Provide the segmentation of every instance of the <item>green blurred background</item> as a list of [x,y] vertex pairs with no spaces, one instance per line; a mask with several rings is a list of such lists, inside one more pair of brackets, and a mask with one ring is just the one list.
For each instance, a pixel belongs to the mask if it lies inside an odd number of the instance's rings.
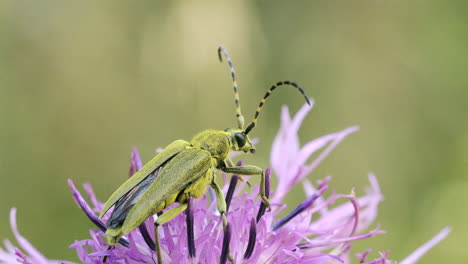
[[[0,237],[13,239],[8,222],[9,208],[17,206],[19,230],[48,257],[75,260],[75,252],[66,248],[76,239],[86,238],[91,224],[73,202],[66,182],[69,177],[78,185],[90,181],[102,201],[127,177],[130,149],[137,146],[145,162],[152,157],[155,149],[179,138],[188,139],[205,128],[222,129],[236,125],[231,84],[226,65],[217,62],[216,47],[223,43],[231,53],[237,71],[243,112],[250,119],[260,98],[273,82],[286,79],[298,81],[316,101],[315,107],[305,120],[300,136],[303,142],[357,123],[362,130],[345,140],[313,174],[311,180],[333,175],[332,187],[347,193],[354,185],[362,195],[370,170],[377,175],[386,199],[380,206],[378,221],[388,233],[359,243],[355,249],[392,250],[390,257],[399,261],[447,225],[454,227],[450,236],[428,254],[421,263],[453,263],[468,259],[467,162],[468,152],[467,99],[468,73],[468,5],[465,1],[307,1],[285,4],[281,1],[175,1],[168,3],[153,1],[26,1],[2,0],[0,6]],[[264,167],[269,165],[269,150],[279,124],[280,105],[288,104],[294,113],[303,103],[301,96],[286,89],[276,93],[267,104],[254,134],[261,139],[256,155],[241,158]],[[287,200],[291,207],[305,197],[298,195]]]

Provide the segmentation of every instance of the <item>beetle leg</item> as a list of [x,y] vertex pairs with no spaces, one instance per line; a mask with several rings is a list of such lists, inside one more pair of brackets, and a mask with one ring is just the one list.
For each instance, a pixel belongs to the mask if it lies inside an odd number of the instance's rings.
[[[223,226],[224,230],[225,229],[227,225],[226,210],[226,202],[224,196],[220,187],[213,179],[211,186],[215,192],[216,197],[217,205],[218,210],[221,215]],[[228,258],[232,263],[234,259],[230,253],[229,252],[228,254]]]
[[[103,258],[103,263],[106,263],[108,256],[109,255],[105,255]],[[108,246],[107,251],[109,251],[115,247],[113,246]]]
[[155,224],[155,230],[156,250],[157,254],[158,264],[162,264],[162,257],[158,227],[161,225],[166,223],[171,220],[177,216],[187,208],[187,204],[183,203],[178,206],[171,209],[165,212],[156,219]]
[[270,211],[271,209],[270,202],[266,196],[265,187],[265,175],[263,170],[259,167],[251,165],[246,165],[242,166],[224,167],[219,168],[224,172],[232,174],[249,175],[259,175],[261,176],[260,187],[260,196],[263,202],[267,207]]
[[187,208],[187,204],[185,203],[183,203],[165,212],[156,219],[155,224],[159,226],[164,224],[171,220],[177,216],[181,213]]
[[266,180],[264,171],[263,170],[261,174],[260,191],[260,195],[263,202],[266,206],[268,209],[268,211],[271,211],[271,206],[268,198],[266,195]]
[[232,160],[228,158],[228,159],[225,160],[225,162],[228,168],[229,167],[235,167],[235,165],[232,161]]
[[216,197],[217,205],[218,210],[221,215],[224,229],[225,228],[227,224],[226,213],[226,202],[224,196],[220,187],[213,179],[211,186],[215,192]]
[[[241,176],[243,175],[237,175],[239,176],[239,180],[242,180],[240,181],[245,182],[248,186],[250,188],[252,187],[249,181],[245,179],[245,178]],[[232,161],[233,160],[227,159],[226,158],[226,163],[227,167],[236,167]]]
[[250,189],[252,187],[250,183],[250,182],[240,175],[239,176],[239,180],[246,183]]
[[155,247],[157,255],[157,263],[159,264],[163,264],[162,259],[162,255],[160,241],[158,227],[159,226],[155,223],[154,229],[155,237]]

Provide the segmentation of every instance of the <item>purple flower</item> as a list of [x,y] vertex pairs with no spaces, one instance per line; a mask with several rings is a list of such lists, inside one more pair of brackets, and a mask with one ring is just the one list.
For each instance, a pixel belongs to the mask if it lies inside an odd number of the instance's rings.
[[20,234],[16,225],[16,208],[12,208],[10,212],[10,224],[15,237],[19,245],[27,254],[26,256],[20,248],[14,246],[10,241],[6,240],[4,242],[5,249],[0,248],[0,263],[11,264],[15,263],[32,264],[71,264],[72,262],[65,261],[59,260],[49,260],[43,255],[25,238]]
[[[230,177],[223,175],[224,183],[223,189],[228,205],[227,219],[229,224],[224,229],[217,209],[213,191],[209,187],[206,195],[197,200],[191,199],[188,211],[178,216],[160,228],[163,263],[226,263],[229,253],[237,263],[396,263],[388,259],[389,251],[379,253],[379,258],[368,260],[370,249],[362,253],[351,255],[353,241],[366,239],[385,232],[373,223],[376,217],[379,203],[383,198],[376,178],[373,174],[369,175],[369,187],[363,197],[356,197],[353,189],[347,194],[340,194],[330,190],[331,176],[326,177],[314,184],[306,178],[337,145],[350,134],[357,131],[358,127],[351,127],[313,140],[301,147],[298,138],[298,131],[303,119],[311,108],[306,105],[291,119],[287,106],[282,109],[280,130],[274,141],[271,156],[271,166],[278,180],[278,186],[271,191],[272,211],[267,211],[258,196],[260,186],[246,187],[246,183],[236,176]],[[104,241],[105,222],[109,218],[110,212],[105,215],[102,221],[95,216],[102,210],[102,204],[96,197],[89,184],[83,185],[91,204],[88,204],[71,180],[68,181],[75,201],[98,228],[89,231],[90,235],[88,239],[74,241],[70,248],[77,250],[78,258],[84,263],[102,263],[105,255],[108,263],[156,263],[156,255],[154,251],[154,217],[150,217],[144,224],[121,239],[118,246],[110,250]],[[12,209],[11,218],[12,228],[19,244],[27,256],[6,240],[5,245],[6,250],[0,250],[0,263],[65,263],[48,260],[18,233],[15,222],[15,209]],[[414,263],[430,249],[448,235],[451,229],[445,228],[427,243],[423,245],[400,263],[407,264]],[[286,209],[283,199],[296,183],[301,183],[307,198],[297,206]],[[131,157],[130,176],[140,169],[142,165],[138,152],[134,149]],[[269,179],[271,171],[267,168],[267,194],[270,193]],[[314,153],[316,158],[309,163],[306,162]],[[286,216],[279,218],[279,214],[286,210]]]

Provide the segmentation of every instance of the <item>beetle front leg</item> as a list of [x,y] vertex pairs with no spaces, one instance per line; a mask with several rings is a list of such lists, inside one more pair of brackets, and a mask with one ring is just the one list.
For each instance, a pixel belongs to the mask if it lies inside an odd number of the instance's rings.
[[263,170],[259,167],[251,165],[246,165],[242,166],[237,166],[229,167],[225,166],[220,168],[223,172],[231,174],[250,175],[259,175],[261,176],[260,187],[260,196],[263,202],[267,207],[270,211],[272,209],[271,208],[269,200],[266,196],[265,185],[266,187],[265,179],[265,175]]
[[[233,167],[237,166],[231,161],[233,160],[227,159],[226,158],[225,165],[227,165],[227,167]],[[250,189],[251,187],[251,186],[250,182],[243,177],[241,176],[243,175],[237,175],[239,176],[239,180],[241,180],[241,181],[246,183],[247,184]]]

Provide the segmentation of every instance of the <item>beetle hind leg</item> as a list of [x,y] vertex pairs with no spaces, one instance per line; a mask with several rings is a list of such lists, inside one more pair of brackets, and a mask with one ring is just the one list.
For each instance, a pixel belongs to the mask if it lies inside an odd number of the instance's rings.
[[[108,255],[105,255],[103,258],[103,263],[107,263],[106,262],[108,258]],[[109,246],[107,249],[107,251],[109,251],[115,247],[113,246]]]
[[106,243],[111,246],[115,246],[123,235],[123,234],[120,227],[116,228],[108,228],[106,231],[106,235],[107,239]]
[[155,222],[155,243],[158,262],[158,264],[162,264],[162,254],[160,240],[158,228],[159,226],[164,224],[171,220],[177,216],[181,213],[187,208],[187,204],[183,203],[178,206],[171,209],[165,212],[158,217]]

